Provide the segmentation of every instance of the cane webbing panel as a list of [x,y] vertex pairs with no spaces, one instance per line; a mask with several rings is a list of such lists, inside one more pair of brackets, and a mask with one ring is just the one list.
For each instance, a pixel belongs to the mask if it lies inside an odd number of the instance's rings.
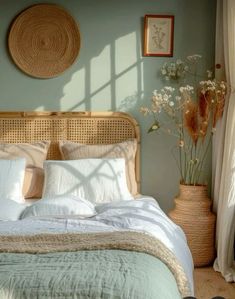
[[136,121],[128,114],[120,112],[99,112],[95,113],[87,112],[0,112],[0,142],[5,143],[30,143],[42,140],[51,140],[51,145],[49,149],[47,159],[61,159],[58,144],[58,140],[67,140],[89,144],[109,144],[121,142],[131,138],[137,138],[138,142],[136,161],[136,176],[139,189],[139,162],[140,140],[139,127]]

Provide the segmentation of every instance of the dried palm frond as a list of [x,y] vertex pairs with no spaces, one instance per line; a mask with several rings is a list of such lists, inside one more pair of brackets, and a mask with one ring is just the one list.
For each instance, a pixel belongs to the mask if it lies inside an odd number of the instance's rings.
[[204,121],[205,119],[207,120],[209,115],[210,103],[210,98],[209,93],[208,91],[204,93],[200,92],[199,95],[199,101],[198,105],[199,111],[199,115]]
[[197,143],[199,135],[199,132],[198,127],[199,129],[198,122],[198,107],[192,100],[188,100],[185,104],[184,111],[184,125],[192,139],[195,144]]
[[203,140],[204,140],[205,136],[206,136],[209,123],[210,113],[211,104],[210,95],[208,91],[207,91],[204,93],[200,92],[199,95],[198,110],[199,108],[199,133]]
[[224,109],[225,103],[225,95],[223,93],[219,93],[217,96],[217,101],[215,102],[213,114],[213,120],[212,127],[215,128],[217,121],[222,117]]
[[204,141],[204,139],[206,136],[209,122],[205,120],[203,122],[201,119],[200,123],[200,127],[199,132],[201,138],[202,136],[202,141]]

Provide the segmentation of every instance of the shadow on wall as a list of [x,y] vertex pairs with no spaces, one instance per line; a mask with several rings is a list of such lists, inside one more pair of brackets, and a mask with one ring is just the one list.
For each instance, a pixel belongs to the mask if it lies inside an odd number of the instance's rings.
[[[49,79],[40,79],[31,77],[23,73],[12,61],[7,48],[7,35],[11,22],[18,13],[33,3],[29,1],[20,1],[12,0],[9,4],[5,0],[1,5],[0,17],[4,21],[0,33],[3,37],[1,42],[5,44],[0,48],[1,66],[1,88],[2,100],[0,104],[0,110],[94,110],[120,110],[120,99],[124,99],[135,93],[136,101],[140,100],[144,90],[143,81],[142,48],[141,37],[142,24],[141,13],[136,17],[130,18],[130,14],[126,4],[121,5],[112,3],[112,7],[105,0],[94,10],[89,9],[92,1],[86,1],[86,4],[81,1],[51,1],[61,5],[70,12],[79,24],[81,35],[81,47],[79,56],[74,65],[58,77]],[[33,4],[40,2],[36,0]]]
[[[177,15],[179,9],[183,9],[180,15],[180,22],[175,27],[175,36],[180,29],[177,39],[179,44],[184,36],[194,39],[186,45],[178,47],[181,53],[193,54],[186,50],[197,45],[194,51],[201,47],[207,46],[210,41],[206,32],[210,32],[210,25],[202,29],[205,34],[201,34],[200,26],[203,26],[203,14],[198,11],[198,7],[206,11],[206,4],[189,4],[183,0],[173,5],[170,0],[160,4],[158,2],[137,0],[112,2],[107,0],[101,0],[96,6],[93,0],[82,1],[78,0],[53,0],[49,2],[60,4],[71,13],[80,26],[81,36],[81,50],[77,61],[72,67],[59,77],[51,79],[35,79],[24,74],[13,64],[7,52],[6,46],[7,42],[7,33],[11,22],[16,15],[24,9],[41,1],[18,0],[0,1],[1,8],[0,13],[1,22],[0,33],[1,38],[0,55],[1,98],[0,109],[5,110],[113,110],[120,109],[121,102],[130,97],[136,97],[136,102],[140,102],[144,95],[144,91],[150,91],[156,88],[156,69],[162,64],[163,58],[142,58],[143,24],[143,17],[145,13],[163,12],[170,11]],[[192,32],[192,25],[190,21],[188,12],[192,10],[196,16],[198,30]],[[206,51],[207,57],[211,56],[210,51]],[[196,43],[199,37],[201,43]],[[175,46],[175,53],[179,56]],[[201,22],[197,17],[202,17]],[[145,95],[148,99],[150,94]],[[179,18],[175,20],[179,22]]]

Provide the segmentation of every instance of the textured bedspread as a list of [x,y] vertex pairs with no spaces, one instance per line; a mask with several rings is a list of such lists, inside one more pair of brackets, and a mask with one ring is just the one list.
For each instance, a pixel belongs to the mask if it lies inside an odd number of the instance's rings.
[[[84,219],[67,215],[60,217],[34,217],[16,221],[0,221],[0,299],[9,299],[76,298],[113,299],[176,299],[188,294],[193,295],[193,267],[191,255],[182,230],[171,221],[161,210],[155,200],[148,198],[140,198],[142,199],[101,205],[97,207],[97,215],[91,218]],[[90,239],[95,238],[97,232],[99,237],[92,244]],[[190,291],[187,284],[187,279],[190,284]]]
[[[31,236],[0,236],[0,252],[9,252],[0,254],[0,298],[109,298],[156,298],[180,298],[179,291],[183,297],[190,294],[189,285],[183,269],[179,264],[170,250],[160,241],[146,234],[133,232],[112,232],[114,233],[64,234],[43,234]],[[13,254],[14,252],[27,253],[29,254]],[[166,288],[169,296],[165,296]],[[63,270],[59,271],[64,264]],[[176,285],[177,281],[179,292]]]
[[83,299],[177,299],[181,298],[178,291],[173,275],[168,270],[164,263],[150,255],[134,252],[115,250],[104,250],[100,251],[88,251],[32,255],[26,254],[0,254],[1,265],[0,270],[0,299],[49,299],[53,298],[74,299],[76,298]]

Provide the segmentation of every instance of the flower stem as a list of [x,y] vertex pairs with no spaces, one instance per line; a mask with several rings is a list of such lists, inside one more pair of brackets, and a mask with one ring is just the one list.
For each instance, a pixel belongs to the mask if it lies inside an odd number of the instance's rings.
[[197,181],[199,181],[201,174],[204,164],[204,162],[208,152],[212,139],[212,134],[211,134],[208,141],[206,148],[202,157],[201,163],[201,167],[200,167],[197,179]]
[[198,159],[197,161],[197,147],[198,141],[195,145],[194,143],[194,153],[195,161],[193,161],[192,174],[191,184],[195,185],[196,184],[195,179],[194,180],[196,174],[197,164],[193,164],[196,163],[197,163]]
[[176,162],[177,167],[179,171],[181,177],[182,179],[182,170],[179,164],[179,162],[175,156],[173,151],[175,148],[175,147],[171,149],[171,152],[173,157]]

